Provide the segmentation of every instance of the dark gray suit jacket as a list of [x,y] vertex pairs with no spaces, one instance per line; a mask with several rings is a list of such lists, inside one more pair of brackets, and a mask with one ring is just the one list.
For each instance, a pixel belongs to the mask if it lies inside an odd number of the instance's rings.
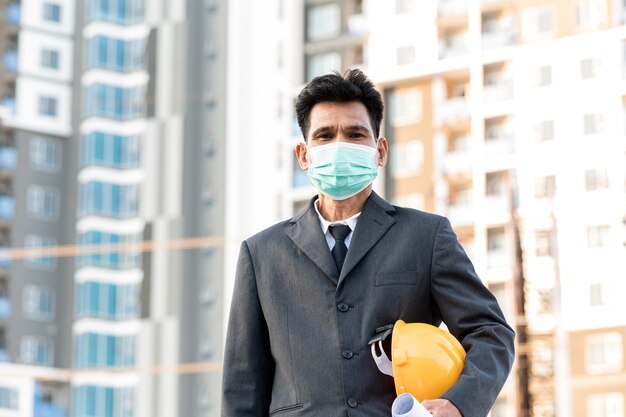
[[338,272],[324,237],[312,200],[304,210],[289,220],[268,228],[242,243],[239,259],[229,321],[224,363],[222,417],[272,416],[359,417],[390,417],[390,407],[395,397],[393,379],[379,372],[370,354],[368,343],[376,328],[402,319],[406,322],[445,323],[467,351],[466,364],[459,381],[442,396],[456,405],[465,417],[485,417],[508,376],[514,356],[514,332],[507,324],[495,299],[479,279],[446,218],[414,210],[393,206],[372,192],[359,218],[342,271]]

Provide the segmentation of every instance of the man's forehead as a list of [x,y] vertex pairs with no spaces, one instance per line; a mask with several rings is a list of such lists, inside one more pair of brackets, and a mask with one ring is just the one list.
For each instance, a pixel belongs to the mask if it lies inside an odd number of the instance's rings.
[[314,105],[310,114],[310,120],[312,124],[318,124],[325,125],[330,123],[334,125],[339,123],[344,126],[363,126],[369,129],[371,128],[370,124],[369,115],[365,106],[360,102],[321,102]]

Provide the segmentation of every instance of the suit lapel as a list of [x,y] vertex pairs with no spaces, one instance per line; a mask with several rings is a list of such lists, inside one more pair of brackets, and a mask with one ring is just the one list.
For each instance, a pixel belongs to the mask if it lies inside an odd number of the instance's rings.
[[349,249],[347,253],[338,283],[339,286],[345,278],[358,263],[372,248],[395,222],[395,219],[387,213],[395,211],[394,207],[375,193],[373,191],[371,195],[367,200],[359,217],[356,228],[352,237]]
[[291,219],[292,227],[287,230],[287,234],[297,246],[301,249],[304,254],[312,260],[329,279],[333,284],[337,284],[339,274],[325,238],[323,234],[317,213],[313,206],[316,197],[313,198],[305,209]]

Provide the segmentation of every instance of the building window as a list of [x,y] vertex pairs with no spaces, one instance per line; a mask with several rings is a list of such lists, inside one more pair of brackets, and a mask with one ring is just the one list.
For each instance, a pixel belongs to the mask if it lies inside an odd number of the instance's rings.
[[330,53],[315,55],[309,57],[307,67],[307,78],[310,80],[318,76],[327,74],[333,71],[341,71],[341,55],[334,52]]
[[[41,269],[52,269],[56,268],[56,257],[47,255],[45,256],[38,255],[35,250],[35,254],[28,254],[24,261],[24,264],[32,268]],[[25,242],[24,246],[28,249],[36,250],[54,246],[58,243],[55,238],[36,235],[27,235],[25,238]]]
[[423,100],[421,91],[417,88],[410,88],[412,89],[401,90],[397,90],[391,93],[389,104],[390,121],[394,126],[417,123],[422,119]]
[[118,135],[101,132],[93,132],[82,137],[81,162],[82,166],[93,165],[97,165],[121,169],[137,168],[140,164],[140,147],[141,137],[137,135]]
[[111,320],[122,320],[139,317],[139,285],[131,284],[124,285],[120,284],[103,283],[92,281],[88,281],[77,284],[76,293],[76,317],[93,317]]
[[47,2],[43,4],[43,19],[50,22],[59,23],[61,20],[61,5]]
[[60,202],[59,191],[55,188],[39,186],[40,185],[32,185],[28,187],[27,196],[27,211],[31,217],[41,220],[52,221],[57,219],[59,214],[59,206]]
[[510,265],[510,256],[508,253],[505,228],[501,227],[496,227],[487,229],[487,262],[489,267],[501,267]]
[[23,311],[25,316],[30,319],[41,320],[50,320],[54,319],[54,293],[52,289],[35,285],[26,285],[23,290]]
[[624,417],[625,413],[624,400],[624,394],[620,392],[614,392],[612,393],[607,393],[590,395],[587,400],[587,415],[597,417]]
[[581,79],[589,79],[598,77],[600,72],[601,64],[601,60],[597,59],[587,58],[589,59],[584,59],[580,61],[580,69]]
[[56,98],[47,96],[39,96],[39,114],[45,116],[56,117],[58,109],[58,101]]
[[522,12],[522,32],[525,40],[529,41],[541,39],[552,36],[555,32],[554,21],[555,11],[552,6],[540,6],[536,7],[528,8]]
[[80,204],[79,211],[81,215],[93,215],[117,218],[126,218],[138,216],[139,206],[139,185],[135,184],[129,185],[124,185],[114,184],[97,181],[93,181],[80,186]]
[[583,118],[584,126],[584,134],[587,135],[600,134],[603,130],[603,114],[599,113],[592,114],[585,114]]
[[416,59],[416,51],[414,46],[405,46],[397,48],[396,53],[396,59],[397,65],[404,65],[411,64],[415,63]]
[[541,288],[536,290],[537,299],[538,303],[538,311],[537,309],[538,314],[553,314],[553,292],[551,288]]
[[58,51],[45,48],[41,50],[41,65],[43,68],[47,68],[56,70],[59,69],[59,53]]
[[409,13],[413,11],[415,6],[415,0],[396,0],[395,5],[396,14],[402,14]]
[[41,366],[53,366],[53,345],[51,341],[45,338],[32,336],[22,336],[20,344],[20,357],[23,363]]
[[41,137],[36,137],[31,140],[29,146],[29,156],[31,169],[47,172],[58,172],[61,166],[62,154],[62,145],[60,141],[54,139]]
[[307,20],[307,39],[311,41],[326,39],[338,36],[341,32],[341,14],[340,5],[335,3],[325,4],[326,5],[313,6],[308,9]]
[[391,151],[391,171],[394,178],[415,176],[421,173],[424,160],[424,146],[422,141],[416,140],[393,143]]
[[587,244],[588,248],[596,248],[605,247],[609,245],[610,241],[610,225],[594,225],[587,227]]
[[576,26],[581,29],[591,29],[596,28],[601,25],[606,21],[606,0],[579,0],[576,5]]
[[129,120],[139,118],[145,115],[145,87],[131,87],[127,88],[101,84],[96,84],[86,88],[85,107],[85,112],[87,117],[95,116],[109,118],[119,120]]
[[609,185],[608,180],[608,173],[606,168],[601,169],[593,169],[585,171],[585,191],[593,191],[608,188]]
[[535,252],[536,256],[540,257],[547,256],[552,256],[552,243],[551,234],[549,230],[537,230],[535,233],[536,250]]
[[535,140],[540,142],[543,141],[549,141],[554,139],[554,124],[553,120],[542,120],[544,121],[536,122],[534,128]]
[[604,306],[608,304],[608,300],[607,296],[608,294],[606,285],[602,283],[597,282],[589,285],[589,305],[592,307]]
[[[532,375],[542,378],[551,377],[554,372],[554,359],[553,350],[550,344],[545,341],[537,341],[532,344],[531,358],[532,362],[531,365]],[[538,415],[544,415],[543,413]]]
[[622,370],[623,364],[623,338],[621,333],[606,333],[587,336],[585,339],[585,368],[588,373],[593,374],[618,372]]
[[532,86],[537,87],[541,87],[548,86],[552,84],[552,66],[542,66],[542,67],[535,69],[533,73]]
[[135,364],[135,336],[131,335],[126,335],[122,336],[93,333],[78,334],[75,339],[76,347],[76,366],[81,368],[102,367],[110,368],[117,367],[128,367]]
[[[90,266],[117,269],[126,269],[139,268],[141,265],[141,250],[132,244],[136,244],[141,240],[140,235],[136,234],[125,235],[95,231],[84,232],[79,234],[78,241],[79,245],[90,246],[96,246],[87,253],[78,256],[77,260],[78,266]],[[118,249],[117,246],[124,246],[127,245],[133,245],[127,249],[124,247]],[[100,249],[100,245],[105,247]]]
[[73,395],[75,415],[82,417],[132,417],[135,415],[134,404],[134,390],[130,387],[111,387],[92,385],[83,385],[79,386],[75,386]]
[[87,68],[100,68],[124,72],[134,71],[142,69],[144,66],[146,51],[146,40],[124,40],[116,39],[104,36],[97,36],[87,40]]
[[86,7],[87,21],[101,20],[124,25],[134,24],[139,23],[144,20],[144,4],[145,0],[90,0]]
[[553,198],[555,194],[556,188],[556,183],[554,174],[549,176],[540,177],[535,180],[535,197],[539,199],[544,198]]
[[19,392],[16,388],[2,387],[0,385],[0,409],[18,410],[19,402]]

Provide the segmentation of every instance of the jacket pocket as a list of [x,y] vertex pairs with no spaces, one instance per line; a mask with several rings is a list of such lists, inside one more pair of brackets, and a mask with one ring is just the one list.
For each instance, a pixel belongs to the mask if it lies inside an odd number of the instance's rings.
[[398,285],[416,285],[418,280],[418,271],[402,271],[404,272],[382,273],[377,273],[375,276],[375,286]]
[[271,416],[291,411],[299,410],[299,409],[303,408],[303,403],[298,403],[300,404],[296,404],[288,406],[278,408],[270,412],[270,416]]

